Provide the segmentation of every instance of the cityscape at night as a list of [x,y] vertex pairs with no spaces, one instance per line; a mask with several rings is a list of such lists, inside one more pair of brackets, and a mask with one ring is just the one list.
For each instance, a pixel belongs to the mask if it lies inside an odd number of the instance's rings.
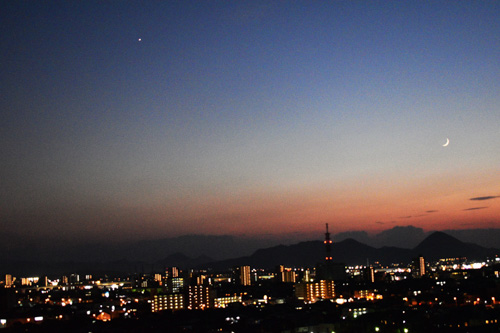
[[273,332],[286,333],[395,332],[500,332],[500,0],[381,1],[276,1],[175,1],[26,1],[8,0],[0,2],[0,332]]
[[[16,277],[8,273],[2,281],[0,327],[7,332],[207,332],[311,332],[318,333],[351,332],[498,332],[500,328],[500,260],[500,250],[483,249],[493,254],[483,258],[451,257],[429,260],[420,254],[408,262],[386,265],[376,262],[352,266],[334,261],[333,245],[327,223],[325,237],[322,243],[324,259],[314,265],[299,267],[280,265],[265,269],[247,265],[249,259],[239,258],[239,265],[224,269],[211,269],[218,263],[202,265],[197,268],[183,269],[173,266],[150,272],[135,272],[94,275],[81,272],[60,276]],[[444,233],[435,233],[422,242],[419,250],[425,251],[448,250],[451,243],[455,243],[466,251],[467,245]],[[273,249],[261,249],[265,252]]]

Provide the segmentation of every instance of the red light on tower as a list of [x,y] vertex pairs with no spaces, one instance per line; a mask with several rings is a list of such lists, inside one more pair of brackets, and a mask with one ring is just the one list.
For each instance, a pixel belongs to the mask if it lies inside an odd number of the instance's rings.
[[333,243],[331,239],[330,238],[330,234],[328,228],[328,223],[326,223],[326,227],[325,240],[324,242],[326,251],[326,255],[325,259],[327,262],[332,260],[333,259],[331,255],[331,244]]

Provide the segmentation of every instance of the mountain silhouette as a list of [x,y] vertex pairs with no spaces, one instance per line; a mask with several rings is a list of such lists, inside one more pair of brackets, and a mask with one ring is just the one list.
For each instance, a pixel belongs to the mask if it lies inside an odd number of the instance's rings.
[[467,243],[461,241],[443,232],[434,232],[421,242],[418,246],[413,249],[415,253],[423,256],[429,260],[434,260],[442,258],[465,257],[472,259],[477,259],[491,255],[499,252],[492,249],[485,248],[475,244]]
[[213,259],[207,256],[200,256],[196,258],[191,258],[179,252],[176,252],[154,263],[158,265],[162,267],[178,267],[182,269],[186,269],[192,267],[198,266],[213,261]]
[[[425,239],[413,249],[409,249],[394,247],[375,248],[352,239],[347,239],[332,244],[331,253],[334,262],[344,263],[348,265],[365,265],[369,262],[378,262],[383,265],[388,265],[392,263],[410,263],[413,258],[422,255],[428,260],[436,260],[441,258],[460,257],[466,257],[470,259],[479,259],[500,253],[498,249],[485,248],[475,244],[465,243],[443,232],[434,232]],[[322,241],[310,241],[287,246],[281,245],[255,251],[252,255],[233,259],[208,263],[202,266],[217,269],[226,269],[241,265],[248,265],[268,269],[281,265],[292,267],[313,267],[324,260],[325,248]]]
[[[151,272],[174,266],[184,269],[193,268],[209,268],[215,270],[224,270],[242,265],[248,265],[259,268],[272,269],[279,265],[284,265],[290,267],[313,267],[318,263],[324,262],[325,252],[325,247],[322,241],[308,241],[290,245],[280,245],[256,250],[253,254],[220,261],[215,261],[207,255],[197,256],[188,256],[183,251],[169,252],[170,247],[157,246],[160,242],[154,241],[152,246],[146,251],[119,260],[63,261],[58,262],[38,261],[3,261],[0,270],[1,274],[34,274],[38,275],[49,274],[65,274],[74,272],[89,273],[103,273],[112,271],[117,273],[144,272]],[[378,248],[370,246],[353,239],[347,239],[331,244],[331,254],[334,262],[349,265],[364,265],[377,262],[383,265],[388,265],[392,263],[409,263],[417,256],[422,255],[428,261],[446,258],[466,257],[470,259],[482,259],[488,256],[493,256],[500,253],[500,249],[487,248],[474,244],[463,242],[443,232],[434,232],[428,236],[413,249],[394,247],[384,247]],[[237,250],[234,255],[239,255]],[[151,250],[156,247],[156,251]],[[217,240],[226,240],[222,238]]]

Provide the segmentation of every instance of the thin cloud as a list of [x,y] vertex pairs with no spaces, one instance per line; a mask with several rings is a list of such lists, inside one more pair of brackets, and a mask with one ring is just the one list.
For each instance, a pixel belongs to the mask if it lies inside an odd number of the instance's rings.
[[464,211],[468,211],[477,210],[489,208],[490,207],[474,207],[470,208],[464,209]]
[[408,219],[413,217],[411,216],[405,216],[401,217],[398,218],[402,219]]
[[426,213],[434,213],[439,211],[437,210],[430,210],[426,211]]
[[385,224],[385,223],[381,221],[377,221],[374,223],[379,224]]
[[477,197],[471,198],[469,200],[481,201],[485,200],[489,200],[493,199],[500,198],[500,196],[485,196],[481,197]]

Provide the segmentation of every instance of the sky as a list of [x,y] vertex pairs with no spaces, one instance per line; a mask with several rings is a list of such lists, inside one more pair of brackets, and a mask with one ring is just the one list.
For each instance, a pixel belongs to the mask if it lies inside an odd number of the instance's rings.
[[4,241],[48,239],[63,242],[86,240],[122,241],[168,237],[190,234],[278,237],[285,234],[322,233],[327,222],[332,233],[352,231],[376,232],[398,226],[412,225],[425,230],[500,228],[500,1],[83,1],[2,1],[0,11],[0,218]]

